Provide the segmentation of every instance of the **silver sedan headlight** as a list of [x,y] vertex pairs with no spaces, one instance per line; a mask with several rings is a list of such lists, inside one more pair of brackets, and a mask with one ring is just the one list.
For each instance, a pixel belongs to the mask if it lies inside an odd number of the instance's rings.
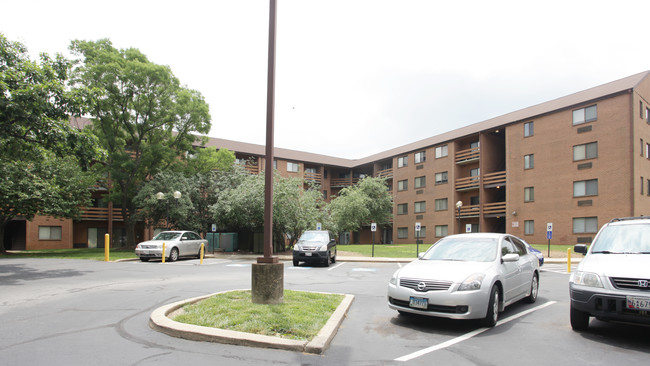
[[475,273],[464,280],[460,285],[458,289],[458,291],[471,291],[480,289],[483,281],[485,277],[485,273]]
[[397,285],[397,279],[399,271],[398,269],[397,271],[395,271],[391,278],[389,282],[392,285]]
[[571,274],[570,281],[571,282],[577,285],[581,285],[590,287],[603,288],[602,282],[598,274],[590,272],[576,271]]

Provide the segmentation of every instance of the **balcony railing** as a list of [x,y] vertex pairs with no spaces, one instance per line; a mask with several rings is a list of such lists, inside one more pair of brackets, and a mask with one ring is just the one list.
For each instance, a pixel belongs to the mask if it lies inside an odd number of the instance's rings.
[[478,176],[471,176],[473,177],[460,178],[456,180],[456,190],[460,191],[461,190],[465,190],[478,189],[479,187],[480,181],[480,177]]
[[462,206],[460,210],[460,216],[458,210],[456,210],[456,217],[457,219],[468,218],[478,217],[479,215],[480,209],[479,205],[471,205],[467,206]]
[[358,183],[360,180],[360,178],[332,178],[330,181],[330,186],[333,187],[346,187],[351,186]]
[[458,151],[456,154],[456,164],[465,164],[474,161],[478,160],[480,157],[480,149],[479,147],[475,147],[470,149]]
[[250,174],[258,174],[260,173],[259,169],[259,165],[245,164],[243,166],[246,172]]
[[304,179],[306,182],[319,183],[319,184],[322,183],[322,174],[318,173],[306,172],[304,174]]
[[[87,207],[82,209],[81,219],[86,220],[108,220],[108,215],[109,211],[108,208],[92,207]],[[123,221],[122,212],[122,208],[113,208],[112,213],[114,221]]]
[[393,178],[393,169],[391,168],[387,169],[386,169],[378,171],[375,173],[375,177],[382,178]]
[[506,174],[505,170],[500,172],[491,173],[483,175],[483,183],[484,187],[488,188],[505,185],[506,183]]
[[506,203],[504,202],[495,202],[497,203],[492,203],[484,204],[483,207],[483,215],[486,216],[496,216],[505,215],[506,211]]

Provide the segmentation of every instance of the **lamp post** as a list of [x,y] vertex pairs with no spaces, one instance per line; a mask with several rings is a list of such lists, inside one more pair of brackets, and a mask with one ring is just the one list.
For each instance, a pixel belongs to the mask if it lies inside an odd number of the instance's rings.
[[461,228],[461,208],[463,204],[460,200],[456,202],[457,213],[458,223],[459,230],[458,228],[459,233],[462,233]]
[[[166,199],[166,229],[169,229],[169,209],[170,199],[165,197],[166,196],[163,192],[159,192],[157,193],[156,194],[156,198],[160,201],[164,199]],[[178,191],[174,191],[172,195],[175,200],[176,204],[178,204],[178,200],[181,198],[182,194]]]

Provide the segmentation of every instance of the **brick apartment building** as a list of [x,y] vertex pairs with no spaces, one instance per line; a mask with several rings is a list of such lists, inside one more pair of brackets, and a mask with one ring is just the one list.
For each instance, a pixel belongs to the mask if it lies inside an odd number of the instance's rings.
[[[644,72],[615,81],[357,160],[344,159],[305,152],[275,148],[276,167],[284,176],[296,176],[319,183],[328,201],[344,187],[354,184],[367,175],[386,177],[394,199],[392,226],[381,228],[376,235],[376,243],[414,243],[417,237],[428,245],[448,234],[470,231],[508,232],[521,237],[532,243],[546,243],[547,222],[553,224],[553,243],[571,244],[591,241],[600,226],[614,217],[650,214],[650,72]],[[14,249],[66,248],[97,245],[99,235],[106,231],[107,208],[88,208],[81,221],[37,217],[31,222],[14,223],[8,232]],[[214,138],[207,145],[233,150],[251,173],[260,173],[264,165],[264,146]],[[370,226],[357,233],[342,233],[341,242],[371,243]],[[141,236],[144,240],[151,235],[152,230],[140,227]],[[114,228],[120,230],[120,216],[114,215]],[[421,224],[421,231],[415,232],[416,222]],[[47,235],[55,231],[55,238]]]

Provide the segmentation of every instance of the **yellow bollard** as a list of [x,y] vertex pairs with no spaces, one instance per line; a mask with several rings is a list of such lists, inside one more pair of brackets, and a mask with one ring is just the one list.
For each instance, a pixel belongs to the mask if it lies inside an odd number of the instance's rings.
[[105,261],[109,261],[110,259],[110,237],[108,233],[106,233],[105,236],[105,252]]
[[165,252],[166,246],[164,242],[163,241],[162,248],[162,262],[164,265],[165,261]]
[[201,243],[200,254],[200,264],[203,264],[204,252],[204,243]]
[[571,248],[567,248],[567,272],[570,273],[571,273]]

